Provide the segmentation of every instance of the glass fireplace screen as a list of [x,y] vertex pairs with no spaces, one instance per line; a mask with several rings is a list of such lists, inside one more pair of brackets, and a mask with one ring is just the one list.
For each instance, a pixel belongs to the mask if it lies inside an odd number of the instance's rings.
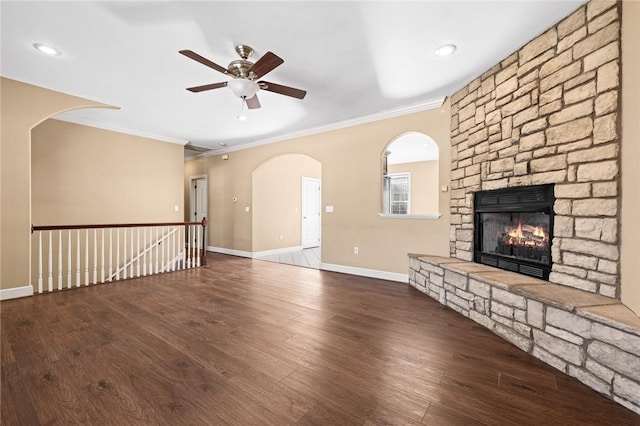
[[504,212],[500,213],[480,213],[480,223],[482,235],[480,251],[484,253],[497,254],[547,264],[551,264],[550,251],[550,215],[542,212]]

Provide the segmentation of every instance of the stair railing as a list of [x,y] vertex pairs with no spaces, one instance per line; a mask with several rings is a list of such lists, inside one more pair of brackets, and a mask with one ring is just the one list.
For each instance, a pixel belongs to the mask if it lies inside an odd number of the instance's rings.
[[36,293],[49,292],[94,284],[109,282],[199,267],[206,265],[206,247],[204,243],[206,232],[207,221],[205,217],[201,222],[179,222],[79,225],[31,226],[35,238],[37,273]]

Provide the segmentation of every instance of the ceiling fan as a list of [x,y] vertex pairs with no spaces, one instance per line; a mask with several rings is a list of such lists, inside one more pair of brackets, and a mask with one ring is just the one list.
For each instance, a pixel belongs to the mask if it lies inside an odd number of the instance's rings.
[[232,80],[187,88],[190,92],[200,92],[225,87],[229,87],[234,94],[242,99],[250,110],[262,107],[256,94],[260,89],[300,99],[305,97],[306,91],[261,80],[256,81],[283,63],[282,59],[270,51],[265,54],[254,63],[248,60],[253,54],[253,49],[246,45],[237,45],[235,49],[241,59],[233,61],[225,68],[213,62],[190,50],[180,50],[179,53],[215,70],[226,75],[233,77]]

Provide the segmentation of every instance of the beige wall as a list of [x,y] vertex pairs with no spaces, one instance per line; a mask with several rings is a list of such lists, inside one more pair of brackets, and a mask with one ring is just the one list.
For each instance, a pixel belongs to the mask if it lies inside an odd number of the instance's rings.
[[24,287],[29,285],[31,208],[30,204],[31,182],[31,129],[43,120],[62,111],[86,107],[109,107],[103,104],[45,89],[1,77],[0,82],[1,111],[1,191],[0,195],[2,200],[1,210],[0,277],[0,290]]
[[301,246],[301,212],[302,176],[321,179],[321,163],[305,155],[295,154],[283,154],[267,160],[254,170],[252,176],[252,204],[253,212],[252,216],[253,252],[263,251],[297,246]]
[[640,154],[640,54],[639,46],[640,42],[640,3],[628,0],[623,2],[622,43],[622,187],[622,202],[621,225],[622,232],[621,253],[621,279],[622,283],[621,296],[623,303],[640,315],[640,232],[640,169],[638,165]]
[[438,179],[438,174],[439,162],[436,160],[432,161],[427,161],[388,165],[388,173],[410,173],[410,214],[437,213],[439,208],[438,204],[440,191]]
[[[184,163],[182,146],[175,144],[49,119],[34,128],[32,134],[32,223],[38,225],[155,222],[169,222],[182,221],[184,199],[182,181]],[[175,211],[176,204],[180,211]]]
[[[252,213],[245,213],[244,208],[252,203],[252,171],[265,160],[280,154],[300,153],[318,160],[322,165],[322,261],[326,263],[406,274],[408,269],[407,252],[447,255],[449,246],[449,192],[439,193],[442,218],[435,220],[409,219],[386,219],[379,217],[381,194],[381,155],[387,144],[399,135],[412,130],[428,134],[437,142],[441,153],[439,179],[442,185],[448,185],[450,161],[449,125],[450,113],[448,104],[442,108],[421,112],[234,152],[226,162],[219,155],[197,160],[186,164],[185,174],[207,174],[209,178],[209,212],[210,218],[209,245],[244,252],[252,252]],[[334,213],[325,213],[326,205],[334,206]],[[353,255],[353,246],[359,246],[359,255]],[[232,197],[238,197],[238,202],[233,202]]]

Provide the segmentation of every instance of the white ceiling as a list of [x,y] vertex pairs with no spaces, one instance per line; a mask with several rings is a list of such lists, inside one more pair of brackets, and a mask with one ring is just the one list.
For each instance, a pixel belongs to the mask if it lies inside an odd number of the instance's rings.
[[[415,111],[452,93],[567,15],[585,1],[374,1],[209,2],[161,1],[127,2],[1,1],[1,76],[117,106],[120,110],[94,109],[77,110],[60,115],[60,119],[181,143],[190,142],[222,151],[303,133],[388,112]],[[263,79],[308,91],[304,101],[260,90],[261,109],[248,111],[248,121],[237,120],[241,102],[226,88],[198,93],[187,92],[184,88],[228,80],[226,76],[177,53],[188,48],[225,67],[232,60],[238,59],[233,47],[243,42],[255,48],[254,60],[270,50],[286,61]],[[53,45],[63,53],[51,58],[35,50],[31,45],[38,42]],[[455,43],[459,48],[450,58],[434,56],[434,49],[446,43]]]

